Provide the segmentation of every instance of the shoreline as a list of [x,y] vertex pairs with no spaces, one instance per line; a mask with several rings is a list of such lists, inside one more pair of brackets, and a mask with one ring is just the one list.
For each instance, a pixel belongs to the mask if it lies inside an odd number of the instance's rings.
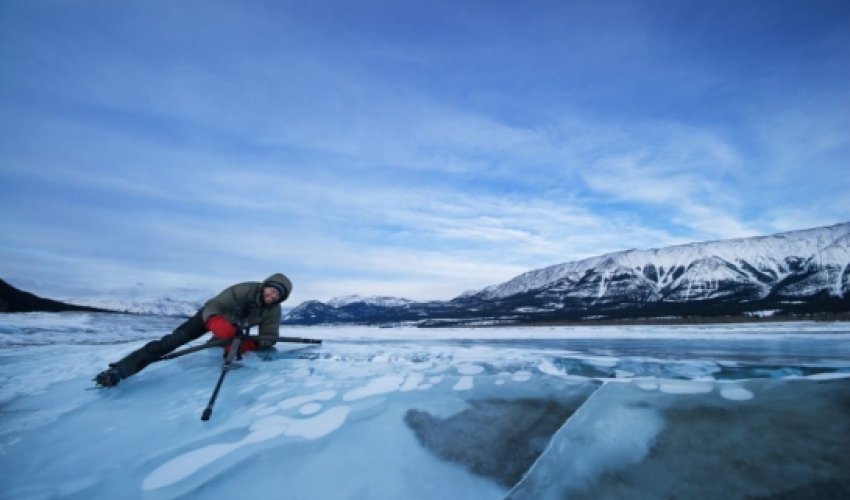
[[[514,327],[518,326],[529,327],[540,326],[544,327],[555,326],[622,326],[644,325],[648,326],[721,324],[752,323],[777,323],[800,322],[850,322],[850,312],[845,313],[821,313],[802,316],[798,315],[761,317],[741,315],[717,317],[649,318],[597,319],[578,321],[543,321],[510,323],[495,325],[476,325],[480,327]],[[472,324],[467,327],[477,327]]]

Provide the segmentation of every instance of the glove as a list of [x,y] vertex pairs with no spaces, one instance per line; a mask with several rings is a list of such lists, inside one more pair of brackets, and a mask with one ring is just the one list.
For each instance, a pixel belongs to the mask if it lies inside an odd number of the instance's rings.
[[[254,340],[245,338],[240,344],[238,356],[241,360],[242,355],[248,352],[257,350],[257,346]],[[231,348],[231,344],[224,345],[224,350],[223,357],[227,357]]]
[[207,330],[211,331],[214,337],[222,339],[228,339],[234,337],[237,331],[236,327],[220,315],[214,315],[208,319],[205,323]]
[[[237,332],[237,328],[228,321],[222,315],[214,315],[208,319],[205,325],[208,330],[211,331],[214,337],[222,339],[229,339],[234,337]],[[240,345],[238,356],[241,357],[244,353],[257,350],[257,343],[252,339],[244,337]],[[231,345],[227,344],[224,348],[224,357],[228,355]]]

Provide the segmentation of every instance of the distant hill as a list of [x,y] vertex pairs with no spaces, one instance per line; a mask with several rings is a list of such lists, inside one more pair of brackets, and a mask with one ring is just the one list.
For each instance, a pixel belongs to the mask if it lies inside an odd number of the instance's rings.
[[63,302],[73,303],[90,307],[103,308],[117,312],[147,315],[183,317],[191,317],[206,303],[202,300],[194,300],[165,297],[139,300],[115,298],[88,298],[78,297],[76,298],[64,298]]
[[70,304],[37,296],[31,293],[20,290],[0,279],[0,312],[6,313],[27,312],[67,312],[71,311],[92,312],[113,312],[106,309]]
[[845,314],[850,312],[850,222],[831,226],[758,237],[696,243],[649,250],[629,250],[530,271],[501,284],[466,293],[449,301],[417,302],[403,300],[346,298],[325,303],[314,301],[306,302],[293,309],[283,321],[289,324],[412,324],[423,326],[483,325],[662,319],[745,317],[810,317],[821,314]]

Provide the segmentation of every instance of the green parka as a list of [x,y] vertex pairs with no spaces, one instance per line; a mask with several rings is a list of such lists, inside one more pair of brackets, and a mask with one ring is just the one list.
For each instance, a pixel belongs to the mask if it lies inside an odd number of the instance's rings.
[[[259,334],[265,336],[278,336],[281,316],[281,303],[290,295],[292,288],[290,280],[284,275],[277,272],[262,282],[250,282],[240,283],[229,287],[207,302],[202,309],[202,314],[205,324],[211,316],[220,315],[236,326],[242,325],[248,327],[259,326]],[[264,304],[262,292],[263,288],[271,283],[275,283],[283,287],[286,291],[279,302],[268,305]],[[270,345],[275,342],[261,342],[265,345]]]

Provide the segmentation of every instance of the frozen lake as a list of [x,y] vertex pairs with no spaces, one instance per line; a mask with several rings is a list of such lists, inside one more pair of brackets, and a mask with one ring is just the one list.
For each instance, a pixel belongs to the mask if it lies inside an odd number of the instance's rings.
[[170,331],[181,319],[141,316],[85,314],[0,314],[0,497],[7,499],[54,498],[224,498],[365,499],[634,498],[850,498],[850,323],[771,323],[727,325],[441,329],[339,327],[281,328],[282,335],[325,339],[322,346],[283,345],[269,360],[250,354],[227,376],[210,422],[199,420],[221,369],[221,349],[211,349],[154,365],[111,390],[88,390],[96,373],[135,348]]

